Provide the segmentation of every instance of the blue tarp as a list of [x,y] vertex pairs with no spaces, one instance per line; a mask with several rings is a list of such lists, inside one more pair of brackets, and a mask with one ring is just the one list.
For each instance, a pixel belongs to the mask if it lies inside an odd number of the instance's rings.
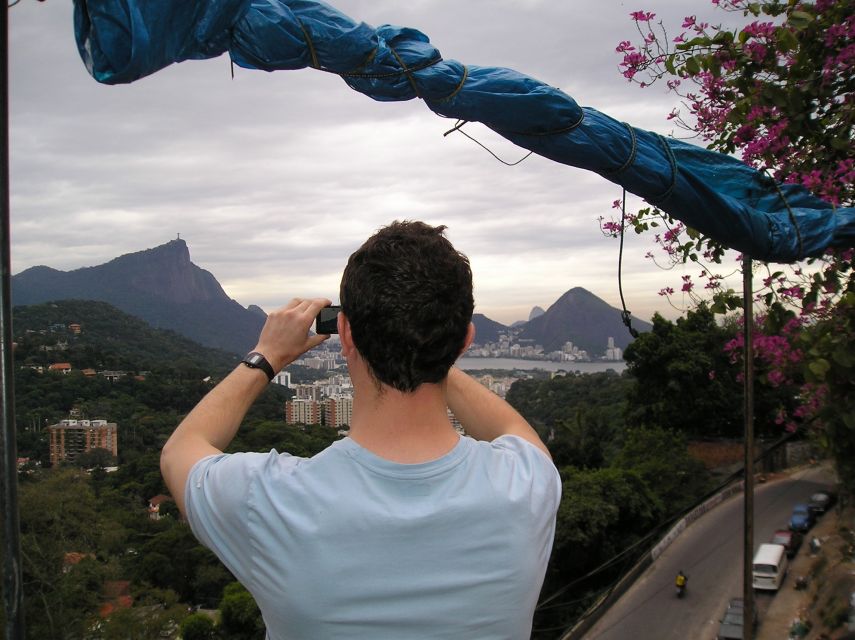
[[384,25],[377,28],[356,22],[325,3],[309,0],[75,0],[75,29],[79,52],[94,79],[106,84],[130,83],[178,61],[216,57],[228,51],[233,61],[243,68],[271,71],[311,67],[340,75],[351,88],[379,101],[422,99],[432,111],[443,116],[482,123],[519,146],[561,163],[593,171],[725,245],[762,261],[788,262],[823,253],[827,247],[855,247],[855,207],[836,208],[796,185],[775,185],[771,179],[731,157],[626,125],[592,108],[582,107],[560,90],[511,69],[473,66],[443,59],[426,35],[412,28]]

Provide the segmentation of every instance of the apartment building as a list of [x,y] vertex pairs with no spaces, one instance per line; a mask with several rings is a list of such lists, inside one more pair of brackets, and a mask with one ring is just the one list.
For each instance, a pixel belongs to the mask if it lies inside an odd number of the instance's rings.
[[104,449],[108,451],[114,456],[118,456],[117,423],[110,423],[104,420],[67,419],[48,427],[50,442],[50,460],[53,467],[64,461],[73,462],[80,454],[95,449]]
[[285,402],[285,420],[286,424],[304,425],[316,425],[321,423],[322,411],[321,401],[305,398],[297,398]]
[[327,427],[338,428],[346,426],[349,427],[352,419],[353,399],[351,396],[340,395],[331,397],[323,401],[324,423]]

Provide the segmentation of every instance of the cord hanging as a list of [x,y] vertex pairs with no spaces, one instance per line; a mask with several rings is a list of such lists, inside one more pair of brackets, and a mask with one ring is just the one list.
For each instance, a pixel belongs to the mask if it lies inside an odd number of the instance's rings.
[[630,334],[634,338],[638,338],[639,333],[631,324],[631,313],[627,310],[622,289],[622,263],[624,240],[624,232],[626,216],[626,190],[624,187],[622,195],[621,217],[620,236],[619,258],[618,263],[618,280],[619,292],[622,308],[621,316],[623,324],[626,326]]

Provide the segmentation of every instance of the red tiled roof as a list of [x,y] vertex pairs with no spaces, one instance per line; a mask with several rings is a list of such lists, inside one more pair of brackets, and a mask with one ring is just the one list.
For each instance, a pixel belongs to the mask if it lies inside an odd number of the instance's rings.
[[158,494],[149,500],[150,505],[156,507],[165,502],[169,501],[173,501],[173,498],[167,495],[162,494]]
[[104,597],[108,599],[116,599],[130,594],[130,580],[109,580],[104,582],[103,593]]

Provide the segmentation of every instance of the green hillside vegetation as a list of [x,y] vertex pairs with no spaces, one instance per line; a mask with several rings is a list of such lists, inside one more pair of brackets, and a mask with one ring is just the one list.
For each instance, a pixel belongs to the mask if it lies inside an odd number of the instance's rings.
[[[151,370],[170,371],[188,375],[206,372],[207,375],[223,374],[239,361],[233,353],[204,347],[172,331],[154,328],[139,318],[129,315],[104,302],[80,300],[63,300],[44,304],[16,307],[13,311],[13,328],[16,343],[16,361],[21,364],[47,365],[53,362],[70,362],[74,369],[90,368],[138,372]],[[57,351],[44,351],[45,346],[51,347],[63,342],[68,344],[68,348]],[[67,327],[72,324],[80,324],[81,334],[76,335]]]

